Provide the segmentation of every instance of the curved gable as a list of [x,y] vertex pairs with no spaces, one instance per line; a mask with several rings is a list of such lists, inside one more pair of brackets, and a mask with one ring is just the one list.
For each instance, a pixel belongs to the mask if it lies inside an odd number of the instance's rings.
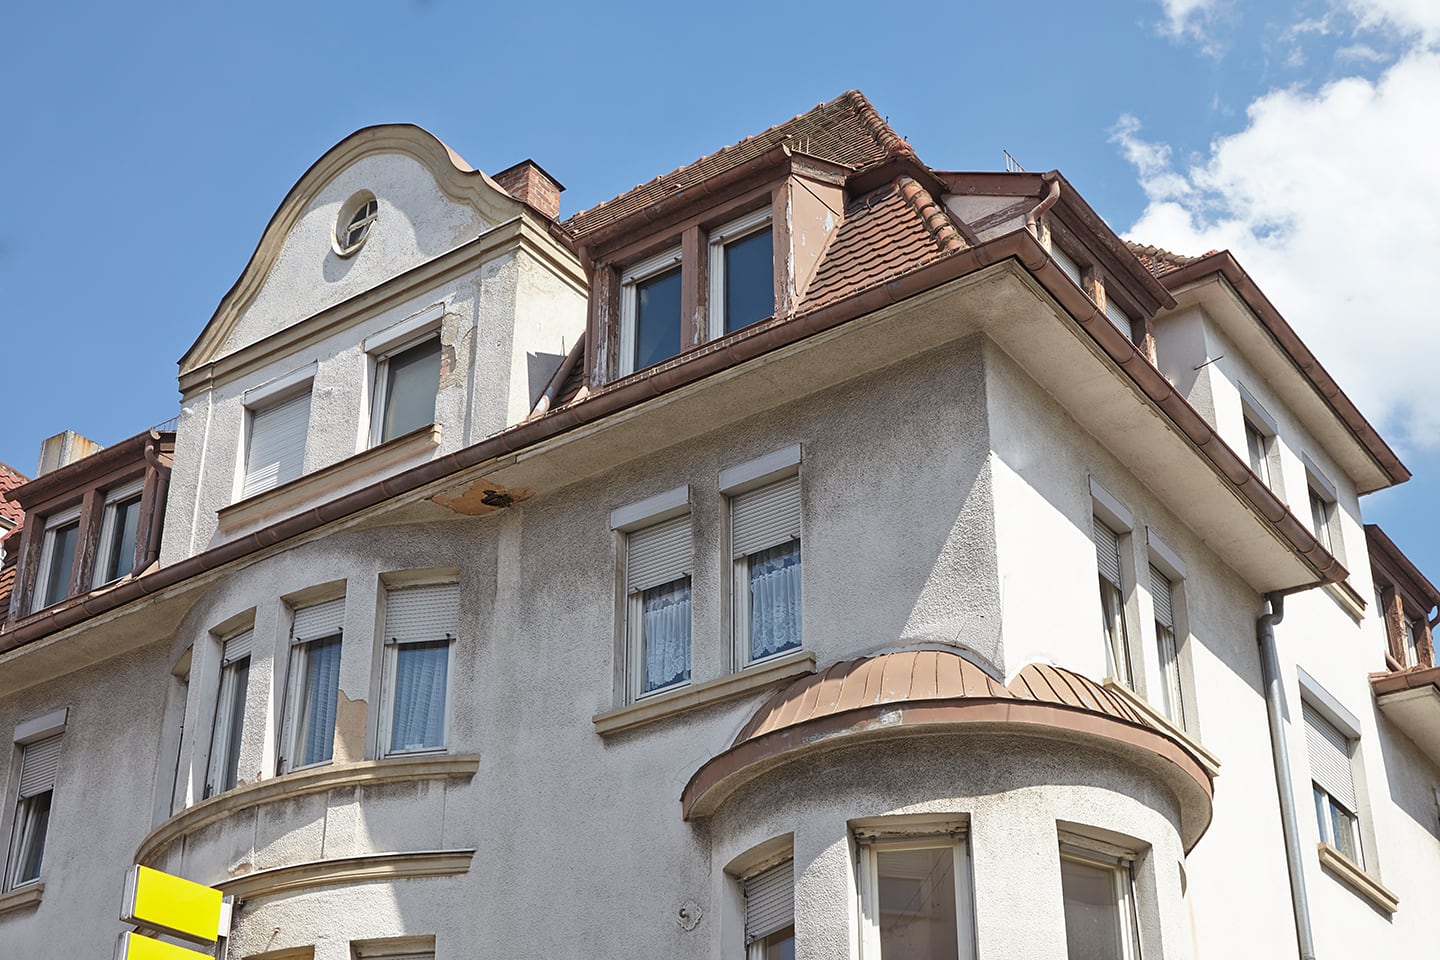
[[[519,216],[523,205],[422,128],[407,123],[366,127],[334,146],[302,175],[272,217],[246,267],[179,365],[181,374],[248,345],[452,249],[492,227]],[[370,191],[378,202],[378,217],[364,245],[349,257],[341,257],[332,246],[338,216],[358,191]]]

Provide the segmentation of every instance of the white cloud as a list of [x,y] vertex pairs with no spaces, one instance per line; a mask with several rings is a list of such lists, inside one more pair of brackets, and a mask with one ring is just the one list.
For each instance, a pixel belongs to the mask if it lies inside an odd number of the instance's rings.
[[1370,419],[1401,443],[1440,448],[1440,377],[1435,370],[1440,351],[1440,301],[1433,278],[1440,272],[1440,180],[1431,173],[1440,154],[1440,126],[1433,121],[1440,99],[1440,52],[1416,45],[1373,81],[1356,78],[1338,80],[1312,92],[1296,88],[1268,93],[1250,104],[1244,130],[1213,142],[1204,160],[1177,170],[1168,145],[1145,141],[1134,117],[1123,117],[1111,134],[1139,173],[1150,203],[1128,234],[1134,239],[1188,254],[1229,248]]
[[[1433,0],[1338,0],[1355,17],[1363,28],[1386,29],[1418,39],[1427,44],[1440,43],[1440,4]],[[1172,0],[1162,0],[1162,4],[1168,4]]]

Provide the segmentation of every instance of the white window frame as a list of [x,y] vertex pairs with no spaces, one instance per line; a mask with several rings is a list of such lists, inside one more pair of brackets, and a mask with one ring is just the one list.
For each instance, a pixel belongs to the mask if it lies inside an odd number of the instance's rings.
[[[101,534],[98,542],[92,578],[92,588],[97,588],[122,578],[109,576],[107,559],[114,544],[119,504],[139,497],[142,504],[144,481],[141,479],[117,488],[107,493],[102,512]],[[136,542],[140,539],[139,517],[137,516]],[[131,573],[126,576],[134,576],[137,572],[132,565]]]
[[[233,631],[219,641],[219,654],[220,664],[215,687],[216,693],[210,733],[210,745],[206,765],[202,800],[231,789],[222,783],[233,769],[238,780],[239,745],[231,756],[228,742],[231,730],[238,728],[243,739],[249,672],[253,665],[254,637],[253,625],[241,630]],[[238,665],[245,660],[247,677],[245,686],[239,688],[240,700],[236,705]],[[221,744],[222,733],[226,742]]]
[[[44,866],[44,850],[50,838],[50,828],[54,811],[54,795],[59,776],[59,761],[63,756],[63,741],[69,708],[62,708],[18,725],[13,734],[13,791],[9,798],[11,807],[10,832],[0,891],[8,891],[41,882]],[[56,739],[56,765],[46,789],[33,790],[25,797],[20,797],[26,749]],[[51,797],[45,832],[36,839],[34,834],[23,834],[24,822],[32,816],[27,810],[27,800],[46,793]],[[22,853],[31,850],[31,844],[38,842],[41,862],[34,877],[17,880]]]
[[[725,535],[722,548],[732,572],[728,588],[733,662],[736,669],[791,654],[804,648],[803,585],[803,489],[800,485],[801,445],[795,444],[721,471],[718,486],[725,501]],[[794,532],[791,540],[801,546],[801,634],[794,645],[764,657],[752,658],[750,639],[750,556],[788,541],[779,541],[742,556],[734,556],[735,502],[742,497],[784,483],[795,483],[795,497],[799,502],[793,522]]]
[[[1358,719],[1302,668],[1298,668],[1301,693],[1301,728],[1306,741],[1306,754],[1315,805],[1319,838],[1363,871],[1366,867],[1368,845],[1365,839],[1366,800],[1357,771],[1359,765],[1361,733]],[[1353,807],[1346,802],[1350,797],[1336,795],[1347,787],[1340,784],[1328,785],[1321,783],[1329,777],[1317,769],[1316,744],[1311,741],[1316,735],[1333,747],[1332,739],[1321,732],[1327,726],[1345,745],[1344,765],[1349,780],[1348,789],[1353,799]],[[1332,806],[1347,816],[1354,856],[1345,849],[1334,834]],[[1311,717],[1322,722],[1312,727]]]
[[[30,611],[37,611],[54,604],[44,601],[50,585],[50,568],[57,532],[61,528],[73,524],[77,526],[76,548],[69,573],[70,581],[74,580],[74,564],[79,562],[81,557],[81,532],[78,526],[81,514],[81,504],[48,516],[44,524],[39,562],[34,586],[30,600]],[[65,594],[53,603],[59,603],[70,596],[68,581]]]
[[[1187,568],[1184,561],[1148,526],[1146,534],[1149,585],[1155,631],[1156,649],[1162,692],[1161,700],[1162,712],[1180,730],[1192,729],[1194,723],[1194,709],[1185,661],[1189,628],[1186,604]],[[1166,664],[1167,640],[1164,634],[1167,606],[1155,580],[1157,576],[1164,578],[1168,591],[1169,639],[1170,665]]]
[[[426,581],[410,581],[385,587],[386,616],[382,617],[381,643],[382,649],[380,712],[378,732],[377,754],[383,757],[445,754],[449,751],[452,726],[455,649],[459,634],[459,612],[458,579],[448,578]],[[447,661],[440,745],[412,750],[392,749],[396,684],[398,673],[399,647],[413,641],[395,640],[388,631],[388,603],[392,595],[406,591],[448,586],[456,587],[455,622],[444,638],[447,642],[446,655]],[[417,642],[438,642],[441,637],[433,640]]]
[[1062,872],[1066,861],[1109,871],[1112,876],[1117,911],[1120,915],[1118,924],[1120,942],[1116,944],[1119,960],[1140,960],[1140,943],[1134,874],[1134,857],[1116,852],[1101,852],[1094,849],[1089,841],[1074,842],[1064,837],[1060,844],[1059,856]]
[[[634,702],[687,686],[693,682],[694,661],[693,652],[693,593],[694,539],[689,486],[684,485],[611,512],[611,527],[618,535],[618,603],[620,626],[620,658],[624,667],[624,700]],[[644,691],[644,641],[642,623],[644,589],[630,591],[630,545],[632,536],[681,517],[685,517],[690,537],[690,551],[673,578],[655,585],[662,586],[687,577],[691,578],[692,619],[690,677],[652,690]]]
[[1307,456],[1302,455],[1307,481],[1307,497],[1311,518],[1311,530],[1326,550],[1343,562],[1343,549],[1339,522],[1338,491],[1332,480]]
[[[371,386],[371,404],[367,446],[372,447],[381,444],[385,412],[388,401],[388,362],[392,357],[433,339],[443,354],[441,329],[446,303],[440,302],[429,306],[423,310],[392,325],[365,339],[362,347],[367,356]],[[437,381],[437,404],[439,390]]]
[[[321,600],[309,601],[295,607],[292,613],[292,627],[288,641],[287,671],[281,725],[282,749],[277,759],[277,772],[283,774],[334,763],[333,744],[331,757],[303,764],[296,763],[296,755],[300,748],[301,714],[305,706],[301,684],[305,671],[300,669],[301,659],[309,656],[311,645],[336,639],[340,640],[341,658],[340,668],[344,666],[343,619],[347,599],[344,595]],[[302,610],[337,601],[342,604],[342,625],[334,632],[301,639],[294,637],[293,617]],[[336,708],[338,721],[339,682],[337,673]]]
[[[768,228],[773,229],[773,212],[769,203],[764,207],[726,223],[710,232],[708,239],[708,295],[707,310],[709,339],[716,339],[726,335],[724,318],[725,310],[725,249],[727,245],[746,238]],[[770,274],[772,291],[775,279],[773,248],[774,237],[772,231],[772,261]]]
[[[313,418],[313,390],[316,365],[312,363],[275,380],[246,392],[243,397],[244,417],[233,502],[261,495],[305,475],[306,471],[306,449],[309,443],[311,423]],[[253,450],[253,431],[256,417],[297,399],[302,396],[307,398],[304,435],[301,441],[299,472],[295,476],[249,492],[250,460]]]
[[[617,359],[617,376],[625,376],[635,372],[636,326],[638,315],[638,285],[643,282],[677,267],[682,270],[682,289],[684,269],[681,246],[677,244],[657,254],[635,263],[626,268],[620,277],[621,297],[621,319],[619,335],[619,355]],[[686,345],[681,337],[682,352]],[[677,317],[677,323],[682,322],[684,317]]]
[[[1092,476],[1090,484],[1092,511],[1092,542],[1096,547],[1097,585],[1102,615],[1102,639],[1104,643],[1107,673],[1133,691],[1142,692],[1136,681],[1144,672],[1136,669],[1135,651],[1131,643],[1132,637],[1141,635],[1131,622],[1130,605],[1136,579],[1133,557],[1128,556],[1135,523],[1132,512]],[[1101,526],[1113,536],[1117,545],[1118,583],[1111,583],[1099,563],[1100,531]],[[1111,597],[1107,588],[1115,589],[1115,597]]]
[[1105,313],[1108,320],[1129,340],[1133,342],[1135,338],[1134,327],[1134,318],[1109,296],[1107,291],[1105,298]]
[[894,833],[856,829],[855,837],[861,949],[860,960],[881,960],[879,909],[879,874],[878,855],[882,852],[949,849],[952,853],[959,960],[976,960],[975,903],[967,830],[962,827],[929,831],[917,826]]

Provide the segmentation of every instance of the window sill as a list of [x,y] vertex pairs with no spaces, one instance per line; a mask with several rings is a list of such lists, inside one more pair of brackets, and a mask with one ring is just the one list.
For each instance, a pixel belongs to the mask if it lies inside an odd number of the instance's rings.
[[36,906],[41,902],[44,888],[44,882],[33,882],[0,894],[0,914]]
[[1219,759],[1195,738],[1176,724],[1128,687],[1113,677],[1107,677],[1102,684],[1106,690],[1116,695],[1141,712],[1164,731],[1178,741],[1192,754],[1212,779],[1218,776],[1221,763]]
[[430,424],[269,490],[222,508],[217,513],[220,531],[227,533],[257,523],[270,520],[359,480],[373,480],[376,472],[438,447],[441,439],[441,425]]
[[1394,914],[1398,910],[1399,897],[1367,874],[1336,848],[1328,843],[1322,842],[1317,845],[1321,864],[1338,878],[1370,902],[1373,906],[1387,914]]
[[801,650],[752,665],[740,671],[709,681],[684,687],[596,715],[592,718],[598,735],[607,736],[627,731],[646,724],[747,695],[779,682],[815,672],[815,655],[813,651]]
[[149,865],[172,843],[202,828],[249,809],[307,794],[326,792],[338,788],[375,785],[394,782],[473,777],[478,770],[479,756],[471,755],[433,755],[315,766],[246,784],[199,802],[166,820],[141,842],[135,856],[135,863]]
[[1348,581],[1334,583],[1327,583],[1325,587],[1326,591],[1349,616],[1358,623],[1365,618],[1366,608],[1366,603],[1360,595]]

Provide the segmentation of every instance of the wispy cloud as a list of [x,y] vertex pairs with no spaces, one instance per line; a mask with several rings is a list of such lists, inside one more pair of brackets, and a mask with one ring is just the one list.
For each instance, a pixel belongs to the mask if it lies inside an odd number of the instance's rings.
[[1218,43],[1213,35],[1213,26],[1221,10],[1223,0],[1159,0],[1165,19],[1159,25],[1161,33],[1177,40],[1187,40],[1195,42],[1207,53],[1218,55],[1220,51]]

